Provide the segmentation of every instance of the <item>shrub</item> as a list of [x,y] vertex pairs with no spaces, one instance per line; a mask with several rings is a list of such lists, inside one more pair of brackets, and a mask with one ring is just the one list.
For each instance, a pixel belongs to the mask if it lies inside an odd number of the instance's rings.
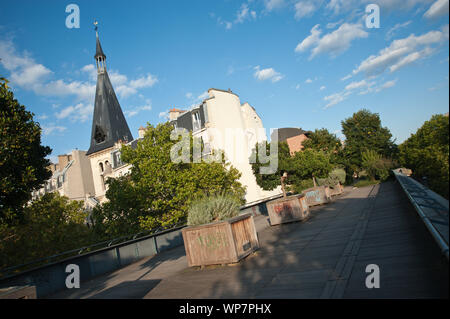
[[393,167],[393,163],[390,159],[384,158],[379,154],[372,150],[368,150],[362,153],[362,166],[366,171],[368,176],[373,180],[378,179],[382,181],[386,180],[389,176],[389,170]]
[[330,172],[328,177],[326,178],[316,178],[318,185],[323,186],[327,186],[331,187],[334,186],[339,183],[344,184],[346,180],[346,173],[344,169],[342,168],[335,168],[334,170]]
[[193,201],[188,210],[188,218],[187,223],[189,226],[200,225],[227,219],[238,215],[240,210],[240,201],[235,196],[221,192],[220,194],[206,195]]
[[293,191],[296,193],[300,194],[303,190],[314,187],[314,184],[312,179],[311,178],[309,179],[301,180],[292,185],[289,190]]

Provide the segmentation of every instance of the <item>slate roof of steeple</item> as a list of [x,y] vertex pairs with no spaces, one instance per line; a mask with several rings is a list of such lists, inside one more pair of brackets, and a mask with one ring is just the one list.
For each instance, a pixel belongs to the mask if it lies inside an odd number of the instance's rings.
[[[127,142],[131,142],[133,138],[117,98],[106,70],[98,74],[95,98],[94,111],[92,126],[90,148],[86,154],[88,155],[111,147],[120,140]],[[98,37],[97,39],[97,53],[103,54]]]

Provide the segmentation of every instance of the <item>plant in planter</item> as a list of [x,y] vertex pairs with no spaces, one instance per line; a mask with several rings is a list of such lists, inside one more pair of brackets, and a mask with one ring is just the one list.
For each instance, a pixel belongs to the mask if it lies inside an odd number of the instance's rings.
[[306,219],[309,215],[309,209],[304,194],[296,195],[286,196],[286,185],[285,185],[288,176],[287,172],[284,172],[280,180],[281,186],[283,193],[283,198],[270,201],[266,204],[268,212],[271,226],[279,224],[296,221],[300,221]]
[[191,205],[188,212],[188,227],[184,228],[182,232],[188,263],[189,266],[202,266],[216,264],[223,264],[237,262],[245,257],[259,248],[259,244],[252,214],[239,215],[240,209],[240,202],[234,196],[222,193],[223,194],[206,195],[194,201]]

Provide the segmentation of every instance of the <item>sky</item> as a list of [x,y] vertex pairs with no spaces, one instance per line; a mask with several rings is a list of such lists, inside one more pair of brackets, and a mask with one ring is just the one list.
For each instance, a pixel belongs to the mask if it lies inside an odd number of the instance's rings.
[[[247,102],[255,108],[270,136],[270,128],[300,127],[306,130],[325,128],[342,139],[341,122],[363,107],[379,114],[383,125],[388,127],[397,143],[403,142],[434,114],[448,113],[449,107],[449,0],[244,0],[87,1],[21,0],[0,2],[0,77],[6,77],[18,101],[35,114],[35,119],[42,126],[42,143],[52,148],[51,160],[74,149],[88,150],[90,141],[97,71],[94,66],[95,42],[94,21],[98,21],[98,30],[110,77],[133,136],[138,137],[138,127],[166,121],[169,108],[188,109],[205,99],[209,88],[230,89],[240,97],[241,103]],[[76,22],[71,4],[79,8],[79,26]],[[375,9],[365,10],[372,3],[379,8],[379,25]]]

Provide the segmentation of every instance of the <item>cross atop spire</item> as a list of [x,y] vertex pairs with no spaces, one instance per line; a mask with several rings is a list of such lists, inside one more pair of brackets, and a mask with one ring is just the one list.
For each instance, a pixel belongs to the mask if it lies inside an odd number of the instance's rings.
[[106,56],[103,51],[100,42],[98,34],[98,22],[94,21],[93,25],[94,23],[96,34],[96,53],[94,57],[95,58],[98,72],[98,74],[102,73],[106,71]]

